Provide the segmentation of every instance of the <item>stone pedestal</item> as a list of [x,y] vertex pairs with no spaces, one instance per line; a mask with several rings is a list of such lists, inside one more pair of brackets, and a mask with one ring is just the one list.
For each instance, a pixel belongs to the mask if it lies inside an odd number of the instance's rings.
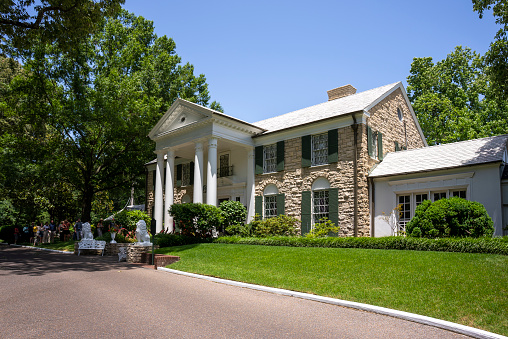
[[[132,244],[129,244],[127,251],[127,262],[132,263],[142,263],[142,253],[146,253],[151,252],[152,248],[152,245],[140,245],[136,243]],[[160,246],[155,246],[156,249]]]
[[129,243],[107,243],[105,249],[105,255],[111,256],[115,256],[118,255],[120,246],[121,247],[127,247],[131,244]]

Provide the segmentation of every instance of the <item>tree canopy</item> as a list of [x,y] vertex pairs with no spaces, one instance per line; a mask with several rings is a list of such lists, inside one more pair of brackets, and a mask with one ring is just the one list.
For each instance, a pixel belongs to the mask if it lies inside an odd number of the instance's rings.
[[[156,37],[152,22],[123,11],[115,17],[103,19],[98,29],[91,37],[80,42],[71,54],[54,45],[41,42],[23,56],[25,75],[16,79],[10,83],[8,110],[20,120],[8,135],[11,141],[0,146],[12,153],[11,160],[23,168],[33,168],[37,173],[46,173],[46,179],[29,188],[39,187],[43,189],[69,187],[79,193],[83,220],[89,220],[95,194],[121,189],[128,193],[133,182],[142,182],[144,178],[144,169],[142,165],[153,158],[153,145],[147,136],[148,132],[173,102],[180,98],[221,110],[220,104],[211,101],[205,75],[194,75],[194,68],[190,63],[183,64],[176,52],[175,42],[166,36]],[[45,199],[52,195],[46,192]],[[41,177],[33,174],[32,178]]]
[[57,43],[62,50],[69,50],[98,28],[97,23],[101,22],[103,17],[113,15],[119,12],[125,0],[7,0],[0,3],[0,37],[10,44],[1,44],[5,54],[6,49],[23,50],[30,49],[33,45],[33,40],[38,39],[46,43]]
[[504,0],[473,0],[473,8],[482,18],[486,11],[491,9],[497,23],[502,26],[487,52],[482,56],[466,47],[458,46],[444,59],[435,63],[431,57],[414,58],[408,78],[408,95],[429,144],[435,144],[452,142],[506,133],[508,128],[508,43],[506,32],[508,25],[508,2]]

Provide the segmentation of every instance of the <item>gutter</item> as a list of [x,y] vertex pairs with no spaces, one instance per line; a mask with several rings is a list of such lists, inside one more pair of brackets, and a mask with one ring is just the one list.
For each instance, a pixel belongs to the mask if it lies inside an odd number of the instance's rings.
[[356,118],[353,113],[352,117],[353,119],[353,123],[351,126],[353,130],[354,136],[354,152],[353,167],[354,171],[353,175],[354,183],[354,225],[353,223],[354,229],[354,237],[358,237],[358,168],[357,164],[358,158],[358,138],[357,136],[358,126]]

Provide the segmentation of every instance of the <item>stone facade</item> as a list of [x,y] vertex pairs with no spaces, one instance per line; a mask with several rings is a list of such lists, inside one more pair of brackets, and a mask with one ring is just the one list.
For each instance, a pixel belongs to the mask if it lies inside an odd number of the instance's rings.
[[[339,188],[339,194],[338,200],[340,236],[354,236],[354,132],[351,125],[338,130],[338,143],[339,147],[338,162],[314,167],[302,167],[301,163],[302,153],[302,145],[301,138],[285,140],[285,166],[282,172],[258,174],[255,179],[256,189],[256,196],[262,196],[265,188],[271,184],[275,185],[280,193],[285,194],[285,214],[301,220],[301,210],[302,192],[311,190],[312,184],[316,179],[322,177],[327,179],[331,188]],[[374,131],[383,133],[383,153],[395,151],[395,141],[402,146],[407,142],[408,149],[424,147],[425,145],[402,93],[399,88],[369,110],[370,116],[367,120],[367,125],[359,123],[357,142],[357,210],[358,225],[357,236],[370,236],[370,207],[368,174],[379,161],[369,156],[367,141],[368,136],[367,129],[368,124]],[[397,107],[401,110],[404,118],[405,124],[398,119]]]

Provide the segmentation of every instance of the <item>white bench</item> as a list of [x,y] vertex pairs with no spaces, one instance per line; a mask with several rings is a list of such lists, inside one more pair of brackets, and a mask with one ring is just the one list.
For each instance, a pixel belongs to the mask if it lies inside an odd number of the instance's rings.
[[83,250],[93,249],[94,250],[101,250],[102,255],[104,254],[104,250],[106,245],[106,241],[101,241],[90,239],[82,239],[78,244],[78,256],[80,255],[80,251]]

